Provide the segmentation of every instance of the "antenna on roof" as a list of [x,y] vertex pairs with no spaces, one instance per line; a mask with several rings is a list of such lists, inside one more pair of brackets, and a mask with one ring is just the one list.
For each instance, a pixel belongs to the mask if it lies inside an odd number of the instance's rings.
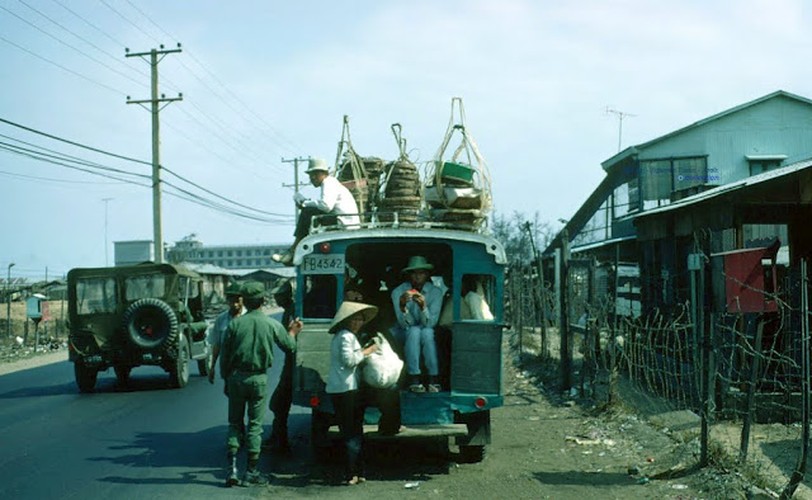
[[615,114],[618,118],[619,122],[618,143],[618,152],[622,151],[621,150],[622,133],[623,119],[626,117],[633,117],[637,116],[637,115],[613,109],[607,106],[605,109],[605,114]]

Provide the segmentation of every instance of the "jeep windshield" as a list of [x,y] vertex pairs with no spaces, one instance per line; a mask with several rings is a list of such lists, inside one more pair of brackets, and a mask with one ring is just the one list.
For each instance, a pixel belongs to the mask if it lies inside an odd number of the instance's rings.
[[166,283],[165,276],[161,274],[147,274],[127,277],[124,282],[125,292],[125,298],[127,302],[145,298],[163,298],[165,294]]
[[81,315],[93,314],[114,313],[116,309],[116,283],[115,279],[111,277],[105,278],[84,278],[77,280],[76,285],[77,309],[77,313]]

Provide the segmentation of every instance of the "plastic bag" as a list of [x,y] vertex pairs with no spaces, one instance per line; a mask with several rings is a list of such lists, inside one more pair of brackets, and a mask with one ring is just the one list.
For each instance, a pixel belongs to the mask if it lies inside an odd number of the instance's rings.
[[375,340],[379,345],[379,349],[368,357],[362,369],[362,378],[370,387],[383,389],[392,387],[397,384],[404,364],[398,355],[394,351],[388,341],[381,334],[377,334]]

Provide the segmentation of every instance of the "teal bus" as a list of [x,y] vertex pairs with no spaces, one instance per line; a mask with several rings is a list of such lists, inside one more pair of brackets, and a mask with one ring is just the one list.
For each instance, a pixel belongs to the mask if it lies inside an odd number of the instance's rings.
[[[330,323],[346,293],[351,289],[361,293],[364,302],[378,306],[379,312],[370,327],[388,337],[397,352],[399,347],[388,333],[396,323],[390,292],[406,279],[401,272],[412,255],[424,256],[433,266],[431,281],[446,291],[440,323],[435,330],[442,391],[435,393],[411,393],[402,377],[398,389],[403,430],[392,439],[416,437],[454,437],[461,461],[480,462],[491,439],[490,412],[503,404],[503,355],[505,252],[500,242],[486,234],[445,223],[427,222],[399,223],[395,222],[365,222],[354,228],[321,227],[299,242],[294,257],[296,272],[296,313],[306,325],[298,337],[294,377],[294,404],[312,408],[311,438],[314,445],[328,442],[333,410],[325,386],[330,360]],[[489,314],[470,314],[470,307],[462,292],[474,288]],[[369,438],[375,438],[380,411],[371,406],[365,414],[365,432]]]

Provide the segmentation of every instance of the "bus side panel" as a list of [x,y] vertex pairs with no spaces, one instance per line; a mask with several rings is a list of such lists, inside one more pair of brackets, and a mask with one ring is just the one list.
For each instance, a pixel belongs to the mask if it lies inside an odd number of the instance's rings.
[[452,332],[451,377],[451,391],[480,394],[502,394],[502,326],[498,324],[481,322],[466,322],[454,322]]
[[311,326],[303,330],[297,337],[296,363],[293,382],[294,400],[297,404],[309,406],[309,398],[313,395],[324,391],[330,364],[330,347],[332,336],[327,331],[327,325],[318,325],[315,327]]

